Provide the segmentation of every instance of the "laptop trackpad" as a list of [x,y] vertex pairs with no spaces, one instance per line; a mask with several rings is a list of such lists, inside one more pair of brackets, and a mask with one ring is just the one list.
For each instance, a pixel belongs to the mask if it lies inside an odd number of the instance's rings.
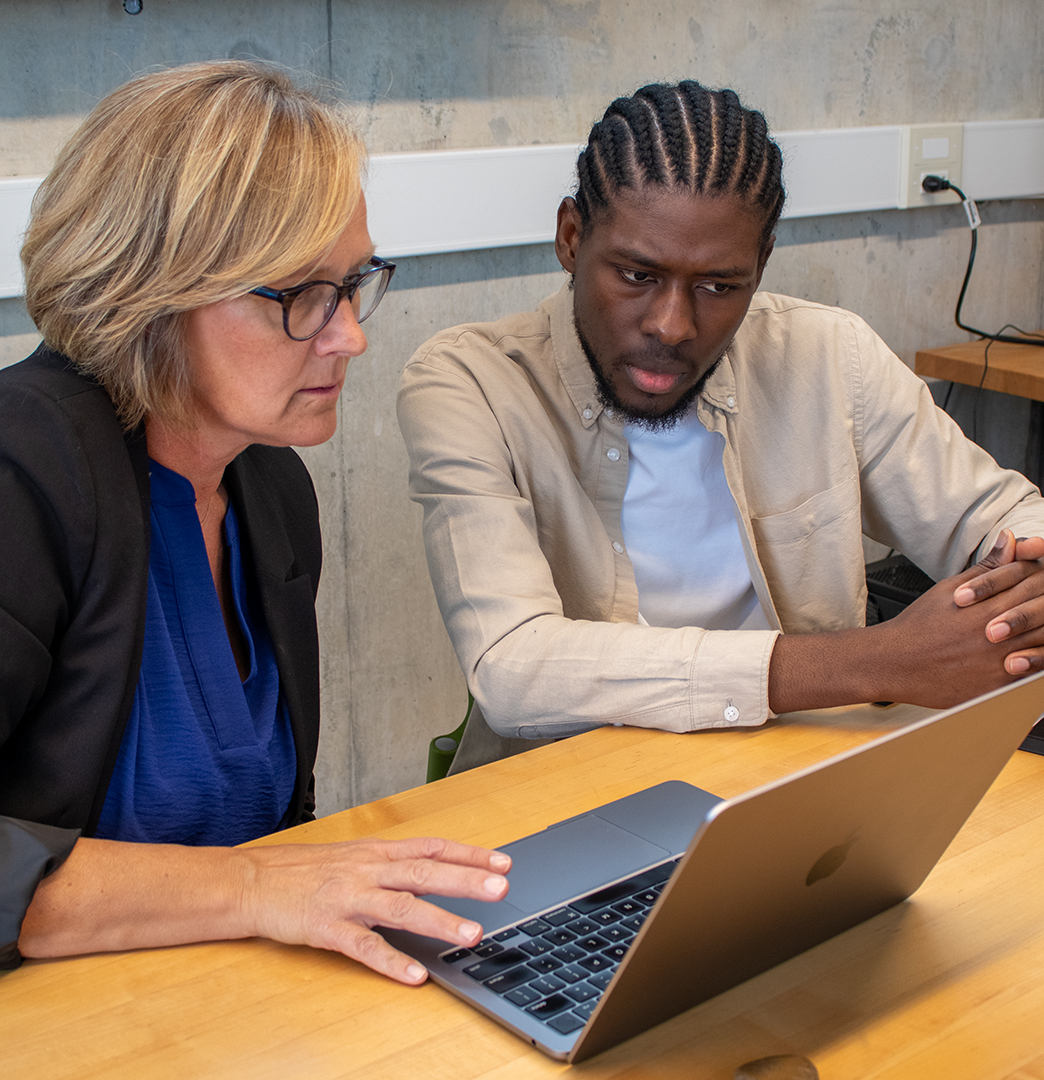
[[636,872],[645,866],[674,854],[591,813],[501,847],[512,857],[513,867],[508,876],[510,884],[509,903],[527,913],[537,911],[616,879]]

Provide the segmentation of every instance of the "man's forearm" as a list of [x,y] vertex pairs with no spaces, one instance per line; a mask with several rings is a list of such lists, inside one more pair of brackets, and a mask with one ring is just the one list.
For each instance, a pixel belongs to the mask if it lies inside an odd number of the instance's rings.
[[814,635],[782,635],[776,640],[769,669],[769,704],[773,712],[780,713],[837,706],[886,699],[880,689],[881,675],[873,628]]

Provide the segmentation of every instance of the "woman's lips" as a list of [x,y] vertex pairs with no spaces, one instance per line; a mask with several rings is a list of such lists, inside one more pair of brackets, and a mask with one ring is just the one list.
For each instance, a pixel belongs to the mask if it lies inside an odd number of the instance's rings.
[[633,383],[638,389],[646,393],[659,395],[669,393],[674,390],[682,378],[682,374],[656,372],[629,365],[627,365],[626,369]]

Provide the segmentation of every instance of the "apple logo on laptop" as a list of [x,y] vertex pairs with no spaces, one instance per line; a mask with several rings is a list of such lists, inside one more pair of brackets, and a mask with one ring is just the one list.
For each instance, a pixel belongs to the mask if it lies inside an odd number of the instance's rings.
[[806,878],[806,885],[809,886],[834,874],[846,860],[850,849],[859,837],[855,834],[843,843],[829,849],[814,863]]

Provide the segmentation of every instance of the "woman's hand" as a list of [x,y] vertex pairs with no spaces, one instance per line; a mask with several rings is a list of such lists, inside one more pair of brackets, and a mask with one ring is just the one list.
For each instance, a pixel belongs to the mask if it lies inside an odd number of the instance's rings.
[[398,952],[372,929],[379,925],[405,929],[463,946],[480,940],[482,927],[417,898],[426,893],[495,901],[505,897],[510,857],[499,852],[433,838],[396,841],[364,840],[330,844],[290,844],[241,848],[208,848],[126,843],[89,838],[79,840],[63,865],[39,885],[24,920],[18,944],[23,956],[61,956],[257,936],[338,951],[404,983],[422,983],[428,974],[419,964]]
[[289,845],[249,848],[244,851],[255,863],[255,878],[243,901],[259,935],[290,943],[301,943],[341,952],[403,983],[422,983],[428,974],[420,964],[396,950],[372,929],[375,925],[403,929],[460,945],[472,945],[482,937],[482,927],[418,898],[423,893],[498,901],[507,894],[508,855],[433,837],[398,841],[366,840],[326,845]]

